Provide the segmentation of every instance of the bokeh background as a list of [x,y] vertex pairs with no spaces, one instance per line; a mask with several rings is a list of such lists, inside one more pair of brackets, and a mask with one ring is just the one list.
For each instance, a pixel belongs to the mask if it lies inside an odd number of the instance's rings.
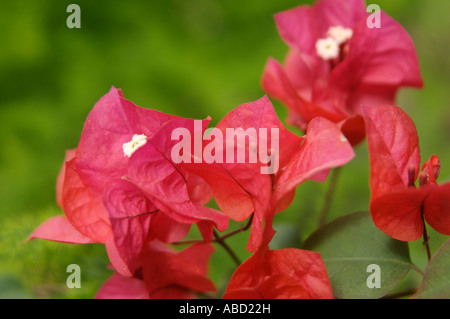
[[[235,106],[260,98],[263,94],[260,85],[262,71],[269,55],[281,61],[287,48],[278,35],[273,19],[274,13],[313,1],[291,0],[267,1],[196,0],[106,1],[17,0],[1,2],[0,15],[0,298],[92,298],[103,282],[111,275],[104,247],[100,245],[70,245],[39,240],[24,242],[29,234],[48,217],[61,213],[55,202],[55,180],[64,157],[64,151],[77,145],[86,116],[97,100],[114,86],[122,89],[126,98],[141,106],[192,118],[212,117],[214,125]],[[449,19],[450,1],[397,0],[373,1],[367,3],[376,3],[407,29],[416,45],[425,86],[422,90],[405,89],[400,92],[397,102],[415,121],[419,134],[423,161],[433,154],[439,155],[442,163],[440,182],[450,181],[450,57]],[[298,187],[296,199],[286,211],[276,216],[275,225],[278,232],[273,243],[274,247],[298,246],[316,227],[328,183],[308,182]],[[357,211],[367,210],[369,198],[368,177],[369,170],[366,143],[356,149],[357,157],[343,168],[328,220]],[[221,292],[235,266],[218,245],[210,266],[210,275]],[[81,266],[81,289],[68,289],[66,285],[66,267],[73,262]],[[66,27],[67,5],[77,3],[81,8],[81,29],[70,29]],[[426,262],[426,254],[420,241],[411,243],[411,257],[422,270]],[[242,234],[229,240],[242,260],[248,256],[244,249],[248,234]],[[430,230],[432,251],[436,250],[446,238]],[[279,118],[284,121],[286,112],[283,106],[273,100]],[[405,286],[417,284],[418,277],[405,278]]]

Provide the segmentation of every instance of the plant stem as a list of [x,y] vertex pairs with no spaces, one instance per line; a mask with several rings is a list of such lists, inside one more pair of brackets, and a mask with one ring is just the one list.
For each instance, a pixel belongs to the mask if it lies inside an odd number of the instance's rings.
[[[245,231],[251,226],[253,218],[253,213],[246,224],[235,230],[221,236],[214,230],[213,234],[215,238],[211,241],[217,243],[223,247],[239,267],[240,264],[242,263],[232,249],[228,245],[224,240],[234,235]],[[178,245],[191,244],[203,242],[205,241],[202,239],[193,239],[195,240],[191,240],[179,241],[171,244]]]
[[330,179],[331,179],[329,184],[328,189],[325,195],[325,200],[321,211],[319,217],[318,228],[322,226],[326,223],[327,218],[331,205],[332,200],[336,189],[339,178],[341,167],[337,167],[332,170],[332,171]]
[[234,252],[228,245],[224,240],[224,239],[219,236],[216,231],[215,229],[214,232],[215,242],[216,242],[224,248],[233,260],[237,265],[238,266],[242,263]]
[[429,243],[429,238],[427,232],[426,225],[424,217],[424,211],[423,206],[422,204],[421,211],[421,215],[423,223],[423,243],[425,246],[427,252],[428,260],[429,262],[431,259],[431,253]]
[[221,239],[225,239],[234,235],[238,233],[244,232],[245,231],[250,227],[253,219],[253,214],[252,214],[249,219],[247,223],[239,228],[231,232],[220,237]]
[[[213,239],[212,242],[218,242],[219,240],[223,240],[232,236],[239,233],[246,231],[251,225],[253,217],[253,213],[250,217],[250,218],[246,224],[235,230],[221,236],[217,235],[219,237]],[[203,242],[205,241],[202,239],[194,239],[190,240],[178,241],[170,244],[177,245],[191,244]]]

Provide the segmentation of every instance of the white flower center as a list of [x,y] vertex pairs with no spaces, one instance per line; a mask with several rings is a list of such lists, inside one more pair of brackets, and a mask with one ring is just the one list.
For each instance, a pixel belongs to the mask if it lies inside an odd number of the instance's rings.
[[147,143],[147,138],[148,137],[143,134],[137,135],[139,134],[134,134],[131,141],[123,144],[123,148],[124,156],[131,157],[131,156],[135,151]]
[[316,41],[316,49],[318,56],[325,60],[331,60],[339,57],[340,53],[340,45],[351,39],[353,35],[353,31],[351,28],[347,28],[340,26],[333,26],[328,29],[327,34],[327,38],[323,38]]
[[317,40],[316,45],[316,49],[318,56],[325,60],[329,60],[334,59],[338,57],[340,52],[338,43],[333,39],[333,38],[329,37],[328,38],[322,39]]
[[353,31],[351,28],[347,28],[340,26],[333,26],[332,28],[331,26],[327,32],[327,35],[333,38],[339,45],[351,39],[353,35]]

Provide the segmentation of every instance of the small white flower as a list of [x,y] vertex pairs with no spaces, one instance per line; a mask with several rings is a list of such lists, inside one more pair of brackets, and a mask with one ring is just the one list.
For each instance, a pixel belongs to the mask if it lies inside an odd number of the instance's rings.
[[327,38],[317,40],[316,45],[316,51],[319,57],[320,57],[325,60],[329,60],[334,59],[338,57],[340,52],[339,45],[334,38],[329,37]]
[[147,143],[147,138],[148,137],[143,134],[134,134],[131,141],[123,144],[123,148],[124,156],[131,157],[131,156],[135,151]]
[[340,26],[333,26],[328,29],[327,34],[329,36],[333,38],[338,44],[339,45],[351,39],[353,35],[353,31],[351,28],[347,28]]

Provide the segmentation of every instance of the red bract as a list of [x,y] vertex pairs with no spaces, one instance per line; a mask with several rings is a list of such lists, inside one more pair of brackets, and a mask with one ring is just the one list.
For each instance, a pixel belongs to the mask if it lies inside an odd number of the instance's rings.
[[[370,209],[375,225],[391,237],[405,241],[412,241],[420,238],[424,229],[424,220],[437,231],[443,234],[450,235],[450,182],[440,185],[436,183],[440,168],[440,163],[438,157],[434,155],[422,165],[422,172],[420,172],[420,156],[418,136],[414,123],[405,112],[395,106],[384,106],[380,107],[367,107],[363,108],[366,124],[367,137],[370,160],[370,178],[371,198]],[[419,189],[415,185],[417,178],[419,182]]]
[[[241,222],[253,214],[251,231],[247,249],[253,253],[261,244],[263,225],[265,220],[277,212],[284,210],[292,201],[297,186],[308,179],[324,181],[330,168],[343,165],[353,158],[354,154],[351,146],[335,124],[323,118],[316,118],[310,123],[306,137],[299,137],[285,128],[279,120],[268,98],[264,97],[256,101],[244,104],[236,108],[224,117],[218,124],[216,128],[225,136],[228,129],[242,129],[241,137],[245,137],[240,144],[232,143],[234,138],[228,140],[220,141],[219,151],[223,149],[228,152],[231,147],[235,155],[240,151],[244,151],[247,159],[243,163],[229,162],[197,163],[185,164],[186,169],[199,175],[210,185],[217,203],[221,210],[231,218]],[[278,169],[270,174],[265,174],[261,171],[269,165],[260,152],[262,144],[269,150],[275,138],[279,146],[278,150],[272,149],[272,161],[278,161]],[[258,160],[254,163],[249,162],[250,152],[257,152]],[[266,129],[267,135],[258,134],[261,129]],[[270,134],[273,128],[277,133],[275,137]]]
[[148,299],[149,297],[147,289],[145,284],[143,280],[139,278],[127,277],[123,276],[118,273],[114,273],[103,285],[97,293],[95,297],[97,299]]
[[223,297],[225,299],[329,299],[333,298],[332,289],[325,266],[321,258],[319,253],[300,249],[290,248],[275,250],[270,250],[268,245],[274,234],[271,225],[272,221],[269,219],[266,225],[261,245],[254,254],[237,268],[230,280]]
[[[109,93],[102,97],[92,110],[86,120],[78,147],[74,150],[68,151],[57,182],[57,202],[64,211],[67,221],[45,223],[30,238],[43,237],[69,242],[93,242],[105,244],[111,261],[118,272],[130,277],[141,264],[140,253],[146,241],[157,238],[165,242],[175,241],[184,237],[193,223],[198,224],[206,240],[211,240],[214,225],[222,232],[227,227],[228,218],[220,212],[201,206],[211,198],[211,191],[202,180],[177,168],[170,158],[171,141],[170,134],[173,126],[185,126],[191,130],[194,120],[186,119],[139,107],[124,99],[121,91],[112,87]],[[77,232],[67,232],[69,223]],[[57,233],[63,233],[62,237],[58,239]],[[67,238],[72,233],[73,239]]]
[[289,109],[289,122],[305,130],[306,126],[314,117],[321,116],[339,124],[343,132],[354,146],[364,139],[364,124],[361,106],[374,106],[394,103],[394,98],[399,88],[404,86],[417,87],[423,86],[417,57],[413,43],[403,27],[383,12],[379,12],[381,27],[370,28],[367,23],[368,15],[363,0],[320,0],[313,6],[301,6],[276,14],[275,19],[278,30],[282,38],[290,48],[283,66],[271,57],[268,61],[262,79],[262,85],[267,93],[283,102]]
[[332,294],[331,285],[329,281],[325,266],[319,254],[314,252],[292,248],[288,248],[277,250],[269,250],[268,248],[258,253],[253,255],[240,266],[233,275],[222,298],[230,299],[332,299]]
[[214,249],[210,244],[201,243],[195,244],[179,252],[174,251],[163,245],[157,242],[151,242],[143,248],[143,264],[133,279],[116,273],[107,281],[97,293],[96,298],[101,299],[112,299],[116,298],[135,299],[151,298],[152,299],[189,299],[196,298],[196,293],[202,293],[215,291],[215,285],[206,277],[207,273],[207,267],[210,256]]

